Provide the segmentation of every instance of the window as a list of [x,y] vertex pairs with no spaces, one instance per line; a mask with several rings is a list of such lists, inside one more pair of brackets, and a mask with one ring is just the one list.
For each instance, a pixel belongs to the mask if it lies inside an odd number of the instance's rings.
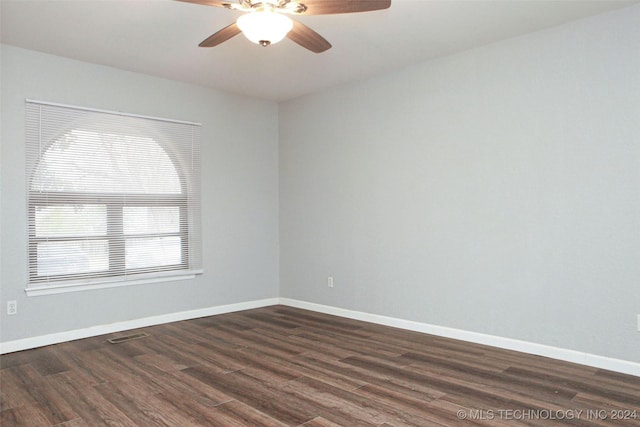
[[27,133],[29,289],[91,285],[199,273],[201,267],[200,244],[200,202],[199,125],[188,123],[79,108],[28,100],[26,105]]

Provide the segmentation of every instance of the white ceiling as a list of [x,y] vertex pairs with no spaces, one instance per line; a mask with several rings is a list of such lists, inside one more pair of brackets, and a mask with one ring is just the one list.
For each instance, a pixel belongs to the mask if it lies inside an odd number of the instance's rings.
[[80,60],[215,88],[255,97],[281,101],[354,80],[365,78],[416,63],[589,16],[638,3],[640,0],[501,0],[497,1],[477,0],[392,0],[391,9],[365,13],[300,17],[296,18],[321,34],[333,44],[333,49],[317,55],[286,39],[266,49],[255,45],[240,35],[217,47],[200,49],[197,44],[219,29],[232,23],[240,12],[167,0],[1,0],[1,42],[8,44]]

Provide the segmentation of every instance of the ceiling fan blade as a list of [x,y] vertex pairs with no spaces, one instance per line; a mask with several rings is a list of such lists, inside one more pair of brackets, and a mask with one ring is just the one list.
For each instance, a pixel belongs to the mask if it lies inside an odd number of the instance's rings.
[[203,5],[218,7],[230,8],[232,3],[224,1],[216,0],[176,0],[179,1]]
[[391,0],[301,0],[300,3],[302,3],[308,8],[301,14],[308,15],[338,14],[345,13],[353,13],[380,10],[389,8],[391,4]]
[[288,38],[303,47],[316,53],[321,53],[331,48],[332,46],[329,42],[316,32],[302,23],[293,20],[293,28],[287,35]]
[[235,22],[234,23],[220,30],[209,37],[203,41],[198,45],[201,47],[213,47],[218,45],[241,33],[241,31]]

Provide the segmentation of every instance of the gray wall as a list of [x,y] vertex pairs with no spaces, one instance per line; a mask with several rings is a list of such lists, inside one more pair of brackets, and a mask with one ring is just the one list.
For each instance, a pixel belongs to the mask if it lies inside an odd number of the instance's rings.
[[[227,94],[203,88],[6,46],[2,46],[1,57],[2,86],[1,215],[1,258],[0,342],[165,314],[278,296],[278,133],[276,104]],[[193,280],[33,297],[26,297],[24,291],[27,281],[27,242],[24,131],[24,102],[26,98],[184,120],[202,123],[203,235],[203,261],[205,274]],[[6,316],[6,300],[18,300],[18,315]]]
[[[640,6],[513,39],[322,93],[280,104],[280,258],[281,296],[310,302],[500,336],[633,361],[640,362],[640,339],[636,319],[640,306]],[[328,275],[335,277],[335,288],[327,288]]]
[[[640,309],[640,27],[639,6],[493,45],[279,105],[2,45],[0,185],[0,342],[163,314],[278,296],[533,342],[640,362],[640,333],[636,332],[636,317]],[[203,177],[204,275],[195,280],[26,298],[26,237],[24,151],[24,98],[30,98],[203,123]],[[18,299],[19,315],[6,316],[6,300]],[[335,276],[334,289],[326,288],[327,275]]]

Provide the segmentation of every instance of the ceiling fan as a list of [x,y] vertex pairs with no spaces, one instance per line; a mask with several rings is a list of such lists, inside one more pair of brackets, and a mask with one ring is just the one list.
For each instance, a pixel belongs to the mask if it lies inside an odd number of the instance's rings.
[[290,19],[287,15],[319,15],[364,12],[390,8],[391,0],[241,0],[237,3],[218,0],[177,0],[185,2],[218,7],[245,12],[237,21],[215,33],[200,43],[199,47],[214,47],[243,32],[250,41],[265,47],[278,42],[286,37],[305,48],[316,53],[321,53],[331,48],[331,44],[315,31],[300,22]]

